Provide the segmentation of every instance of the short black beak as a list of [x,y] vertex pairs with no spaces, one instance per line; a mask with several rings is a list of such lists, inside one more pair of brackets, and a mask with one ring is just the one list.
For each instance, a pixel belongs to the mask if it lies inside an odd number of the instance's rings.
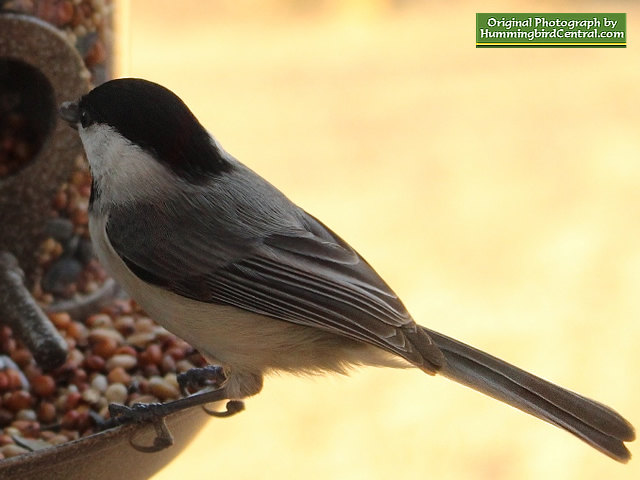
[[77,102],[68,101],[61,104],[59,108],[59,113],[60,117],[68,123],[72,128],[77,129],[80,118],[79,107]]

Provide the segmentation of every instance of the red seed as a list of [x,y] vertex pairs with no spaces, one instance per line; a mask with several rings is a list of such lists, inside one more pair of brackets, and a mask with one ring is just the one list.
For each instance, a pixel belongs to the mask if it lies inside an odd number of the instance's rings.
[[80,391],[81,391],[87,388],[87,380],[88,376],[86,370],[79,368],[74,371],[73,376],[71,380],[71,383],[77,386]]
[[42,401],[37,409],[37,416],[40,422],[44,424],[50,424],[55,422],[56,416],[56,409],[54,404],[50,402],[46,402]]
[[78,322],[73,322],[67,327],[67,332],[69,336],[77,341],[85,340],[88,335],[88,331],[86,327],[82,323]]
[[81,394],[78,392],[69,392],[66,397],[66,399],[64,403],[63,408],[65,411],[69,411],[75,409],[78,405],[81,399]]
[[71,317],[68,313],[64,312],[57,313],[52,313],[48,315],[53,324],[59,329],[63,330],[67,328],[71,323]]
[[30,408],[33,402],[33,398],[29,392],[23,390],[19,390],[10,393],[3,401],[3,406],[9,410],[13,412],[17,412],[23,409]]
[[62,26],[68,23],[72,20],[74,13],[74,6],[71,1],[66,0],[57,4],[56,13],[56,25]]
[[149,364],[151,365],[146,365],[142,367],[142,371],[144,376],[146,377],[159,376],[160,374],[160,370],[158,366],[153,364]]
[[106,49],[103,43],[100,40],[96,41],[91,49],[85,58],[85,64],[89,67],[102,63],[106,57]]
[[92,346],[93,353],[102,357],[106,359],[110,358],[115,352],[118,346],[116,340],[112,338],[104,338]]
[[6,369],[5,373],[8,379],[8,390],[17,390],[23,388],[23,381],[22,377],[19,372],[13,369]]
[[62,418],[61,423],[62,428],[72,430],[77,430],[80,422],[80,413],[75,410],[69,410],[64,414]]
[[31,388],[34,393],[39,396],[44,397],[48,397],[54,394],[56,390],[56,384],[54,379],[49,375],[38,375],[31,380]]
[[61,211],[65,209],[68,203],[68,197],[67,193],[63,190],[61,190],[55,194],[53,201],[53,206],[55,210]]
[[41,368],[35,363],[31,363],[22,368],[22,371],[26,377],[30,380],[37,376],[42,374],[43,373]]
[[138,357],[141,364],[144,365],[159,365],[163,358],[162,351],[161,347],[156,344],[150,344],[144,351],[140,353]]
[[15,363],[22,367],[26,366],[33,361],[33,357],[30,351],[25,348],[17,348],[12,354],[11,356]]
[[76,209],[72,212],[71,217],[71,219],[75,225],[86,225],[88,222],[88,213],[86,210],[80,209]]
[[11,426],[18,429],[24,436],[31,437],[37,436],[40,430],[40,426],[37,421],[23,420],[16,420],[12,422]]
[[90,427],[90,418],[88,410],[88,408],[84,409],[79,409],[77,410],[79,414],[78,421],[78,430],[80,431],[84,431],[88,428]]
[[58,378],[62,378],[66,379],[70,378],[77,367],[77,365],[69,360],[67,360],[63,365],[59,367],[55,370],[54,375]]
[[98,355],[90,355],[85,358],[85,365],[89,370],[100,371],[104,370],[105,363],[105,359]]
[[119,347],[118,347],[114,353],[114,354],[121,355],[126,355],[135,356],[137,355],[137,351],[132,347],[128,345],[124,345]]
[[113,317],[119,316],[119,315],[132,313],[133,309],[130,300],[116,300],[111,303],[102,309],[103,313],[105,313]]
[[186,354],[185,350],[183,348],[176,346],[174,346],[167,349],[165,353],[169,355],[175,360],[180,360],[184,358],[185,358]]

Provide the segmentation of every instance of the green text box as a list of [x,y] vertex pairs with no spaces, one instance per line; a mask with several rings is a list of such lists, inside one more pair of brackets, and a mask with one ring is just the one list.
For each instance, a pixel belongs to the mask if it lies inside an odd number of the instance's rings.
[[476,47],[507,47],[511,46],[534,47],[556,46],[565,47],[626,47],[626,13],[476,13]]

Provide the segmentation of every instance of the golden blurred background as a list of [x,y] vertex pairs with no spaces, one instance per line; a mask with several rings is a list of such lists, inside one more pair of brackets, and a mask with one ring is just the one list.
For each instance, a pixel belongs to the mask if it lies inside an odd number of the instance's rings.
[[[417,321],[488,351],[555,382],[615,407],[640,428],[640,294],[640,107],[639,4],[630,1],[552,2],[541,1],[443,2],[400,0],[137,1],[127,3],[120,73],[154,80],[176,91],[231,153],[275,184],[301,206],[324,221],[362,253],[401,296]],[[263,393],[247,402],[247,411],[230,419],[212,419],[185,452],[153,480],[229,478],[382,479],[640,479],[640,457],[623,467],[562,431],[454,383],[418,372],[365,369],[346,377],[308,378],[268,377]],[[476,12],[627,12],[629,46],[625,49],[474,49]]]

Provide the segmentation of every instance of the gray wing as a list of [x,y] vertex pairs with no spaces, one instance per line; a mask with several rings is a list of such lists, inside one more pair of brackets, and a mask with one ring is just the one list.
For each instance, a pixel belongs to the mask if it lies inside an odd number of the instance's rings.
[[107,234],[116,252],[139,278],[183,296],[200,301],[229,305],[275,318],[320,329],[372,344],[401,356],[428,371],[434,371],[441,365],[442,355],[426,333],[416,325],[397,296],[367,263],[345,242],[314,218],[293,204],[276,189],[254,174],[249,194],[242,195],[246,190],[232,180],[217,179],[216,189],[202,189],[192,196],[165,204],[161,213],[153,204],[136,205],[135,226],[124,220],[133,216],[115,212],[110,215],[106,226]]

